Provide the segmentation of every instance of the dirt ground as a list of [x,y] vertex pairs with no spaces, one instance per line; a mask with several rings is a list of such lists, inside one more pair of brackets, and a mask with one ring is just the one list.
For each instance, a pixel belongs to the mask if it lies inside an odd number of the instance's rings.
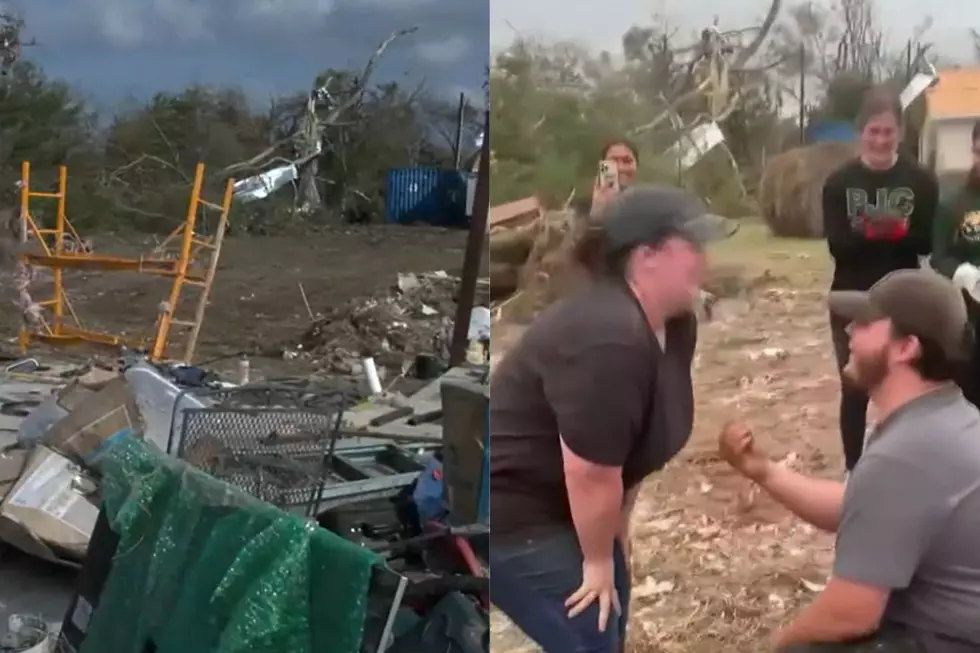
[[[832,558],[832,538],[798,522],[735,475],[717,458],[715,443],[721,426],[728,420],[743,420],[753,428],[760,443],[775,457],[815,475],[841,477],[842,463],[836,424],[838,385],[830,347],[825,300],[829,279],[828,258],[822,243],[770,239],[761,227],[749,226],[712,252],[714,263],[741,268],[744,292],[718,302],[713,322],[702,325],[696,367],[697,416],[692,442],[678,459],[644,486],[634,518],[633,568],[634,589],[628,651],[632,653],[702,653],[771,651],[771,635],[820,590],[828,575]],[[529,653],[538,650],[499,614],[493,615],[493,653]],[[493,340],[496,356],[514,333],[504,331]]]
[[[314,315],[353,298],[365,297],[394,286],[399,272],[426,272],[442,270],[457,276],[461,268],[467,233],[459,230],[376,225],[338,228],[309,237],[272,237],[226,238],[199,345],[197,362],[246,351],[253,355],[253,365],[277,374],[306,373],[303,359],[285,363],[280,359],[255,357],[262,353],[275,353],[282,345],[296,342],[311,323],[303,298],[304,291]],[[84,327],[133,337],[152,334],[159,304],[169,293],[169,279],[131,273],[67,272],[66,289]],[[95,253],[134,256],[147,253],[154,245],[153,239],[128,239],[94,235]],[[0,311],[0,338],[14,338],[20,321],[16,310]],[[198,289],[187,287],[179,311],[192,316]],[[44,298],[47,292],[43,278],[33,285],[35,302]]]

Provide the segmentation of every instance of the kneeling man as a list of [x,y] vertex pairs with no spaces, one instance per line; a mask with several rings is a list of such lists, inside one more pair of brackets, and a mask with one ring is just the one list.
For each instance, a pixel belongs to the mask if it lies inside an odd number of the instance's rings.
[[830,311],[849,322],[850,358],[844,372],[846,379],[867,392],[880,420],[867,439],[865,452],[846,483],[807,477],[769,461],[746,426],[728,425],[720,437],[720,456],[799,517],[817,527],[836,534],[836,555],[831,579],[816,600],[777,635],[776,649],[785,653],[963,653],[980,651],[980,411],[965,399],[955,383],[961,363],[969,358],[973,337],[961,292],[948,280],[926,269],[893,271],[867,291],[831,292]]

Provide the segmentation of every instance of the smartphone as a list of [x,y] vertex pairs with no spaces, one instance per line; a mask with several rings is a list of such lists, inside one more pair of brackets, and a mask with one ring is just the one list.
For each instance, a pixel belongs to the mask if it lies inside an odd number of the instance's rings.
[[599,162],[599,172],[598,177],[600,186],[605,189],[611,189],[618,190],[619,186],[618,177],[618,170],[616,162],[611,160],[604,160]]

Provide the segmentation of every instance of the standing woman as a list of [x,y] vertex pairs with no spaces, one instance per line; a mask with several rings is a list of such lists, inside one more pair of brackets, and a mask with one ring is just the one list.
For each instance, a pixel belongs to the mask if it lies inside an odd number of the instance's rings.
[[490,484],[494,534],[490,557],[492,602],[547,653],[618,653],[623,645],[630,593],[627,565],[631,511],[641,482],[672,459],[690,438],[694,411],[691,371],[696,341],[696,322],[691,311],[705,273],[704,243],[733,233],[727,220],[708,215],[702,202],[678,188],[635,187],[609,198],[578,244],[591,279],[543,311],[497,366],[491,379],[490,414],[491,419]]
[[[901,132],[902,107],[898,96],[883,88],[873,88],[864,96],[858,120],[860,157],[844,165],[829,176],[823,188],[824,229],[834,266],[831,290],[866,290],[888,273],[898,269],[919,268],[919,257],[927,255],[931,250],[932,221],[938,204],[938,183],[934,175],[898,154]],[[864,444],[868,398],[864,392],[849,385],[842,376],[839,422],[847,472],[851,472],[861,456]],[[834,350],[839,370],[843,369],[849,358],[848,324],[841,318],[831,314],[830,321]]]
[[[980,120],[974,124],[970,145],[972,149],[973,164],[962,187],[950,200],[941,202],[935,223],[932,258],[930,262],[933,269],[953,280],[964,292],[970,318],[975,334],[980,332]],[[975,405],[980,406],[980,347],[976,348],[960,384],[966,398]]]

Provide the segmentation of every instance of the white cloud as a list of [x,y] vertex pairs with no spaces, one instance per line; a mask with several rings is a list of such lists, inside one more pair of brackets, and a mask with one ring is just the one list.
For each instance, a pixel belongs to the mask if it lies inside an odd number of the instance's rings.
[[235,6],[235,10],[240,18],[247,20],[269,21],[280,25],[284,23],[299,24],[324,17],[332,12],[336,6],[336,2],[332,0],[240,0]]
[[112,44],[123,48],[135,47],[143,43],[145,36],[142,20],[138,10],[131,6],[121,6],[115,11],[111,11],[96,17],[96,23],[102,35]]
[[82,0],[74,8],[91,24],[101,36],[115,46],[129,48],[145,45],[160,45],[207,41],[229,23],[258,28],[293,29],[306,26],[315,27],[318,21],[333,11],[337,2],[333,0]]
[[82,13],[82,20],[87,20],[102,37],[112,45],[123,48],[133,48],[148,44],[183,43],[208,39],[211,35],[211,11],[207,6],[192,0],[85,0],[73,9]]
[[[439,3],[441,0],[344,0],[345,4],[359,8],[378,9],[392,9],[397,10],[416,9],[430,5]],[[471,0],[460,0],[463,1],[473,1]]]
[[152,0],[146,16],[148,20],[160,21],[182,42],[203,40],[211,36],[210,25],[212,17],[212,13],[208,5],[192,0]]
[[447,39],[426,41],[418,45],[416,49],[421,59],[434,64],[443,65],[456,63],[465,57],[471,49],[471,42],[466,38],[459,35],[453,35]]

